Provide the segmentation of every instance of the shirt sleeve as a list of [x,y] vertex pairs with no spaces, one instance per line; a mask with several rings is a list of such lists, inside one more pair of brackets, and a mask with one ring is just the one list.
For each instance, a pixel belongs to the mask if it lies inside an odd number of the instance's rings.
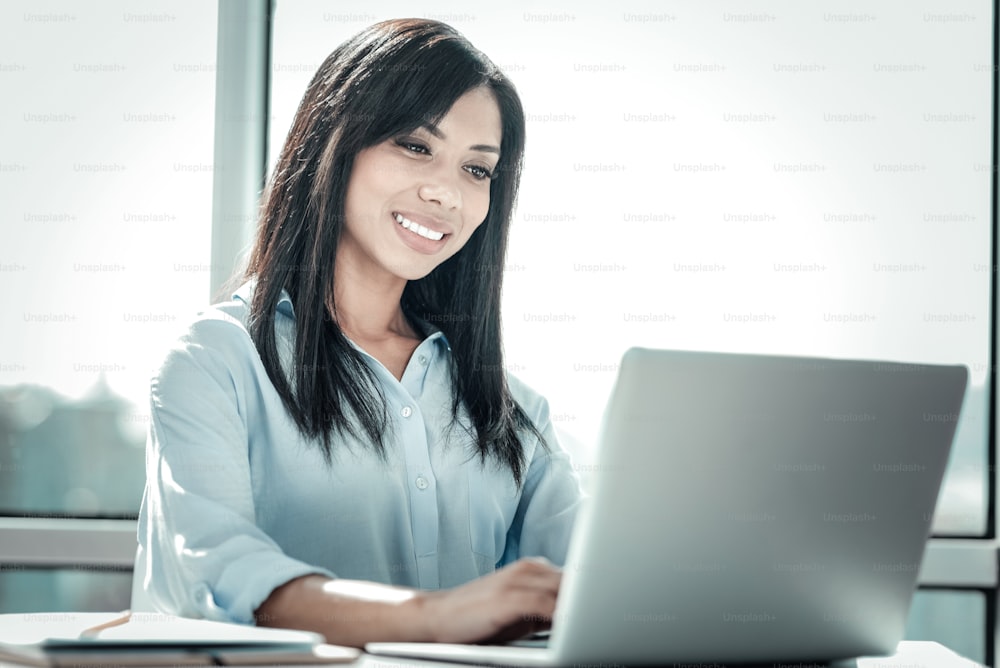
[[146,574],[143,586],[152,604],[159,610],[177,615],[248,624],[255,623],[254,612],[276,587],[303,574],[319,573],[333,577],[331,572],[286,556],[277,544],[255,524],[255,506],[249,459],[249,437],[246,416],[246,393],[254,391],[245,368],[258,359],[247,333],[236,320],[199,320],[170,352],[151,385],[151,420],[146,453],[147,480],[139,521],[139,541]]
[[551,420],[547,401],[515,379],[510,384],[516,398],[543,437],[547,448],[540,443],[535,443],[523,486],[520,501],[508,534],[503,563],[509,563],[523,557],[542,556],[561,568],[564,564],[572,531],[582,499],[580,481],[569,455],[561,445]]

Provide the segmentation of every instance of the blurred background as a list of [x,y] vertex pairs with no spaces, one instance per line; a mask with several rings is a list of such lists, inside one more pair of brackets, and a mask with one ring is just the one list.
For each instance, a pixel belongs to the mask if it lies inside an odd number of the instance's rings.
[[[215,298],[253,234],[252,200],[239,212],[218,209],[218,189],[225,170],[245,168],[217,153],[220,132],[258,127],[263,165],[273,164],[307,82],[333,47],[374,21],[401,16],[431,17],[453,24],[509,74],[520,91],[529,119],[526,165],[504,276],[504,329],[508,369],[548,396],[561,437],[588,482],[603,409],[622,353],[629,345],[965,364],[972,377],[934,524],[937,544],[974,555],[993,545],[989,432],[992,323],[994,3],[983,0],[794,3],[790,0],[625,2],[585,8],[564,4],[370,1],[356,6],[325,0],[280,0],[267,2],[9,0],[0,5],[0,286],[6,319],[0,341],[0,612],[127,608],[131,577],[127,551],[141,497],[149,376],[186,321]],[[993,638],[995,553],[992,577],[937,577],[917,595],[907,635],[941,641],[973,659],[984,661]],[[220,113],[219,39],[262,28],[271,38],[263,57],[265,112]]]

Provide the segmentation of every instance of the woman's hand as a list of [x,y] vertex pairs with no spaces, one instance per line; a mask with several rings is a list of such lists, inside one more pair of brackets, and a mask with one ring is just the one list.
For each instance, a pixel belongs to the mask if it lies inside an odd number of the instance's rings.
[[492,573],[453,589],[421,593],[418,599],[429,636],[435,642],[466,643],[509,640],[550,627],[562,576],[562,571],[543,558],[525,558]]
[[318,575],[307,575],[292,580],[274,590],[255,613],[258,625],[312,630],[323,634],[329,643],[360,647],[369,642],[404,641],[470,643],[513,639],[538,630],[549,628],[561,580],[561,571],[543,558],[526,558],[459,587],[430,592],[368,582],[328,578]]

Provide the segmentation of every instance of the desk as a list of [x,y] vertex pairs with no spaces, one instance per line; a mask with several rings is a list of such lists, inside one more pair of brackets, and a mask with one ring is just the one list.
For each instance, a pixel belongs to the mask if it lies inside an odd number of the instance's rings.
[[[61,635],[83,629],[116,617],[118,613],[14,613],[0,615],[0,641],[9,643],[41,640],[47,637]],[[929,642],[903,641],[899,646],[895,655],[891,657],[863,658],[844,665],[859,668],[982,668],[979,664],[966,659],[937,643]],[[390,668],[410,666],[433,666],[454,668],[460,664],[410,659],[401,659],[363,654],[355,663],[336,665],[360,668]],[[778,664],[771,664],[769,668],[803,668],[809,664]],[[18,668],[21,664],[0,661],[0,668]]]

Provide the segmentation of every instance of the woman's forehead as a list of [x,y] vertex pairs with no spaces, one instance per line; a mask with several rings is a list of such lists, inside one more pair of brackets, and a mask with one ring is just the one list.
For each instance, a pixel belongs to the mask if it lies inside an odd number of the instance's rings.
[[449,138],[453,136],[458,140],[468,140],[481,147],[496,147],[498,152],[502,136],[502,124],[499,106],[493,93],[488,88],[480,87],[468,91],[458,98],[449,110],[435,123],[424,126],[432,133],[441,138]]

